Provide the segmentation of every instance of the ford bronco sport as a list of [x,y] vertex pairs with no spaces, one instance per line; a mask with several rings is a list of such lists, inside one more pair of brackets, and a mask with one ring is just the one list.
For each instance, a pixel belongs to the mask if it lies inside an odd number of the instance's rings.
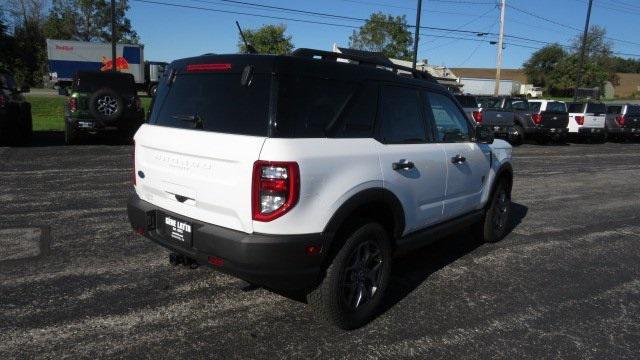
[[[160,84],[148,124],[143,124],[134,137],[134,194],[128,204],[128,216],[135,232],[171,250],[172,263],[205,264],[255,284],[278,290],[304,292],[320,318],[345,329],[360,327],[375,316],[388,286],[393,255],[418,248],[442,236],[469,227],[486,241],[499,241],[508,231],[512,180],[511,145],[496,139],[484,127],[475,127],[451,94],[426,74],[364,56],[348,55],[300,48],[290,56],[250,55],[208,55],[174,61]],[[351,63],[336,61],[336,57],[348,59]]]
[[26,145],[31,141],[32,135],[32,124],[31,105],[26,100],[23,94],[29,92],[29,87],[18,88],[14,79],[10,73],[0,71],[0,144],[17,145]]
[[79,142],[82,135],[94,135],[100,133],[114,132],[130,142],[134,134],[144,120],[144,111],[141,106],[141,101],[137,94],[136,85],[132,74],[115,72],[79,71],[73,81],[71,93],[64,110],[65,122],[65,144],[75,144]]

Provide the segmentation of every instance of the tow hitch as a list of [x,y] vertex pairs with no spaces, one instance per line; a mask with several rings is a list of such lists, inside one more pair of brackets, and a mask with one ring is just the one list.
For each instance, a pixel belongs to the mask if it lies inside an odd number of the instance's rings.
[[169,261],[171,265],[176,266],[181,264],[185,266],[189,266],[190,269],[197,269],[199,266],[198,262],[194,259],[185,256],[180,254],[172,253],[169,256]]

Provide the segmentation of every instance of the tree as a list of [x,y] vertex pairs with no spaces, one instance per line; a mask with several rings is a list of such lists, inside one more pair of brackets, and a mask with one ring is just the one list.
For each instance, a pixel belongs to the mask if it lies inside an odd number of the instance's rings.
[[[99,42],[111,42],[111,12],[110,1],[102,0],[53,0],[51,8],[44,28],[44,32],[48,38],[64,40],[73,40]],[[127,0],[117,0],[116,5],[116,30],[118,42],[139,43],[138,35],[132,28],[131,22],[126,16],[129,6]]]
[[614,71],[620,73],[640,73],[640,60],[628,58],[628,59],[623,58],[619,57],[614,57],[613,62],[614,60]]
[[527,81],[535,85],[543,87],[548,85],[547,76],[552,73],[558,64],[567,56],[567,52],[558,44],[551,44],[553,45],[548,45],[533,53],[531,57],[523,65],[524,71],[527,76]]
[[5,23],[3,10],[0,7],[0,71],[8,71],[14,67],[13,63],[15,56],[15,48],[14,37],[7,33],[9,32]]
[[381,12],[371,14],[369,19],[358,30],[353,32],[349,39],[350,40],[349,47],[356,49],[383,53],[387,57],[405,60],[411,60],[412,57],[411,46],[413,42],[413,37],[407,26],[406,16],[398,16],[386,15]]
[[[283,24],[278,25],[265,25],[258,29],[252,29],[242,30],[248,43],[253,46],[258,53],[263,54],[270,54],[281,55],[288,54],[292,51],[294,47],[291,36],[285,34],[287,27]],[[239,34],[238,48],[241,53],[248,53],[248,50]]]

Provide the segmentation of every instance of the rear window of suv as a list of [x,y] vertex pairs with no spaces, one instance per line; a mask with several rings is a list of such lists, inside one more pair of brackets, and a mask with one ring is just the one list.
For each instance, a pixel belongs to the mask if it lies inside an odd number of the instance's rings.
[[103,88],[109,88],[121,94],[134,95],[136,91],[133,75],[129,74],[115,74],[113,75],[105,73],[95,72],[97,73],[80,73],[75,77],[72,88],[74,92],[91,93]]
[[150,124],[189,129],[198,129],[215,132],[260,136],[268,136],[269,104],[271,78],[270,74],[254,74],[249,86],[241,85],[241,73],[188,73],[177,75],[172,84],[162,84],[157,95],[157,102],[153,107],[150,119]]

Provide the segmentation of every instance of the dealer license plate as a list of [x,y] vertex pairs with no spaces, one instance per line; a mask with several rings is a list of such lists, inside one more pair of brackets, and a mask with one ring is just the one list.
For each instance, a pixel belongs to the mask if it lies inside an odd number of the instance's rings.
[[166,234],[170,236],[173,239],[182,242],[190,242],[192,235],[192,225],[187,222],[179,220],[169,216],[165,216],[165,228]]

